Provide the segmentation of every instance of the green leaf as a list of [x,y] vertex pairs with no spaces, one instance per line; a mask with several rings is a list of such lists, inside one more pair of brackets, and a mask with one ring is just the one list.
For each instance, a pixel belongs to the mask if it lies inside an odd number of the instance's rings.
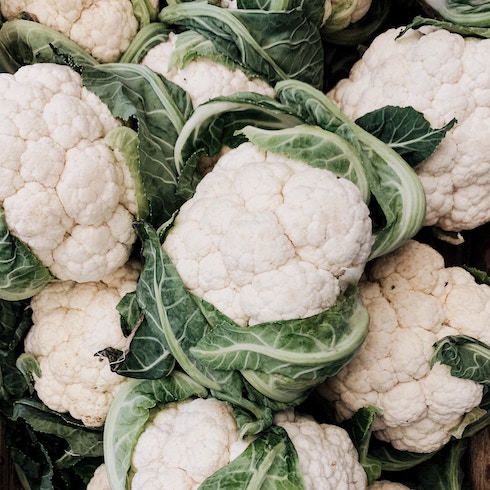
[[296,450],[292,442],[284,429],[278,426],[272,426],[267,430],[260,434],[258,438],[249,444],[245,451],[227,465],[217,471],[203,482],[197,489],[201,490],[253,490],[257,489],[270,490],[301,490],[305,488]]
[[490,27],[468,26],[454,23],[449,21],[445,21],[432,18],[428,18],[421,16],[416,16],[411,23],[410,23],[398,34],[398,38],[402,36],[410,29],[417,29],[423,26],[433,26],[468,37],[475,37],[485,39],[490,38]]
[[77,65],[97,65],[98,63],[93,57],[77,44],[59,32],[35,21],[22,19],[13,19],[5,22],[0,29],[0,51],[6,60],[10,72],[16,71],[20,66],[38,63],[58,63],[62,61],[57,53],[62,53],[67,56]]
[[490,6],[488,2],[483,0],[423,0],[424,4],[434,10],[439,16],[448,21],[461,26],[484,27],[490,27]]
[[412,107],[404,107],[386,106],[362,116],[355,121],[358,125],[391,147],[413,167],[426,160],[432,155],[447,133],[456,123],[456,119],[453,119],[441,129],[433,129],[423,114]]
[[49,283],[55,280],[54,276],[50,272],[48,268],[35,256],[27,245],[19,239],[11,234],[8,228],[3,208],[0,207],[0,299],[11,301],[23,300],[32,297],[40,291]]
[[[331,131],[345,138],[357,150],[365,168],[374,202],[372,217],[374,224],[374,242],[370,257],[372,259],[393,251],[415,235],[421,228],[425,218],[426,210],[425,192],[419,179],[415,172],[402,157],[386,144],[357,125],[338,109],[323,93],[308,85],[295,80],[289,80],[276,83],[276,93],[282,103],[296,109],[298,115],[308,124],[317,125],[326,130]],[[376,217],[377,205],[383,217]]]
[[149,50],[159,44],[168,40],[170,29],[160,22],[151,22],[151,23],[141,28],[131,42],[128,47],[119,60],[120,63],[141,63],[141,62]]
[[104,142],[113,150],[117,149],[123,156],[134,183],[137,206],[138,211],[137,216],[138,219],[144,219],[148,214],[148,201],[145,194],[144,185],[139,168],[139,141],[137,132],[126,126],[120,126],[110,131],[104,138]]
[[369,453],[373,426],[376,416],[382,411],[374,406],[367,406],[360,409],[341,425],[349,434],[359,454],[359,460],[365,471],[368,479],[369,485],[380,477],[382,469],[382,464],[379,459],[372,457]]
[[149,221],[157,226],[168,219],[183,202],[176,196],[178,173],[174,160],[174,147],[177,137],[192,110],[192,104],[186,92],[143,65],[127,63],[109,63],[95,66],[84,66],[82,72],[83,82],[88,89],[97,94],[110,109],[114,116],[129,122],[136,120],[139,143],[139,169],[149,207]]
[[72,466],[80,459],[85,458],[102,456],[103,452],[102,437],[102,428],[89,428],[85,426],[79,421],[67,415],[58,413],[49,409],[42,403],[32,398],[16,400],[12,417],[14,421],[21,419],[25,420],[33,430],[39,433],[51,435],[61,439],[66,442],[67,446],[65,454],[60,457],[55,464],[59,467],[67,467]]
[[333,307],[310,318],[264,323],[247,327],[241,327],[229,319],[214,326],[195,346],[190,349],[191,353],[205,365],[220,370],[251,370],[269,374],[279,374],[295,379],[314,379],[321,376],[333,376],[353,357],[367,334],[369,318],[356,287],[352,285]]
[[191,2],[164,7],[160,12],[158,17],[160,21],[177,30],[194,30],[211,40],[215,45],[217,50],[241,66],[253,72],[270,83],[291,78],[301,80],[321,89],[323,81],[323,48],[318,28],[310,22],[301,9],[296,9],[285,11],[268,11],[256,9],[226,9],[200,2]]
[[292,159],[302,160],[314,167],[328,170],[340,177],[351,181],[357,185],[365,202],[369,201],[370,196],[369,183],[360,158],[354,149],[346,140],[332,132],[326,131],[317,126],[305,125],[299,125],[294,127],[277,130],[266,130],[251,126],[247,126],[240,131],[255,145],[263,150],[286,155]]
[[479,340],[465,335],[446,336],[434,344],[434,352],[430,362],[432,367],[437,361],[450,367],[452,375],[459,378],[468,379],[472,380],[485,386],[490,388],[490,346]]
[[161,404],[179,401],[192,397],[206,397],[208,393],[206,389],[181,372],[175,370],[167,377],[156,380],[131,380],[122,386],[111,404],[104,426],[104,458],[110,483],[112,490],[126,490],[127,475],[130,468],[133,449],[149,418],[151,409]]

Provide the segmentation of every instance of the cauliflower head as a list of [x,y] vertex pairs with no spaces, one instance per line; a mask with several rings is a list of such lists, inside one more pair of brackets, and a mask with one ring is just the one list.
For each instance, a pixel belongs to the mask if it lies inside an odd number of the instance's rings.
[[272,97],[275,93],[273,88],[269,84],[258,77],[252,78],[239,69],[233,69],[204,57],[197,58],[180,67],[175,65],[171,64],[171,58],[180,34],[171,32],[167,41],[158,44],[149,50],[143,59],[142,63],[176,84],[188,93],[194,107],[218,96],[228,96],[240,92],[254,92]]
[[118,150],[112,150],[104,141],[105,136],[120,125],[103,102],[83,86],[80,75],[67,66],[45,63],[23,66],[14,74],[0,74],[0,112],[3,120],[0,130],[0,206],[4,208],[6,223],[11,233],[28,245],[33,253],[58,279],[82,282],[98,280],[121,266],[128,260],[136,235],[131,225],[137,210],[134,182],[122,155]]
[[457,123],[447,134],[432,156],[416,168],[427,196],[426,226],[435,226],[448,231],[470,230],[490,221],[490,105],[490,40],[467,37],[441,29],[424,27],[417,30],[410,30],[398,39],[399,29],[390,29],[378,36],[367,49],[360,60],[352,67],[349,77],[338,82],[326,95],[348,116],[355,119],[369,112],[387,105],[411,106],[423,114],[433,127],[441,127],[456,117]]
[[213,398],[197,398],[167,404],[154,416],[139,437],[132,456],[132,468],[131,489],[186,490],[195,490],[209,476],[241,454],[248,445],[249,441],[240,437],[236,420],[231,405]]
[[163,244],[164,249],[170,257],[187,288],[242,326],[272,321],[303,318],[317,314],[334,305],[339,295],[349,284],[358,282],[370,253],[372,242],[372,225],[367,207],[358,188],[350,181],[336,176],[330,171],[312,167],[306,163],[261,150],[248,141],[221,156],[212,171],[201,180],[193,197],[182,206]]
[[[64,0],[3,0],[0,5],[1,14],[7,19],[14,18],[25,11],[40,23],[61,33],[76,43],[100,62],[115,62],[127,48],[139,29],[139,24],[133,9],[133,2],[128,0]],[[158,5],[158,0],[151,0],[152,7],[156,9]]]
[[475,283],[473,276],[461,267],[445,267],[443,257],[428,245],[412,240],[394,252],[377,259],[360,283],[361,293],[371,318],[369,332],[356,357],[335,376],[319,387],[319,393],[332,403],[340,421],[347,418],[363,406],[374,405],[381,409],[373,425],[374,434],[380,439],[389,442],[397,449],[422,453],[436,451],[449,441],[452,429],[458,426],[465,414],[481,403],[483,386],[471,380],[451,376],[449,366],[437,363],[430,367],[434,343],[448,335],[468,335],[486,343],[490,343],[490,286]]
[[82,421],[86,426],[95,427],[103,425],[111,402],[118,389],[126,382],[127,378],[112,372],[108,360],[95,354],[108,346],[125,351],[130,340],[123,335],[120,324],[120,317],[116,307],[121,298],[127,293],[135,290],[139,271],[139,263],[129,262],[122,267],[99,282],[77,283],[70,281],[52,282],[30,300],[33,324],[25,338],[24,351],[33,355],[39,364],[41,376],[34,375],[34,386],[40,399],[51,409],[61,413],[69,412],[73,417]]
[[274,423],[284,428],[295,447],[303,477],[306,490],[363,490],[367,488],[367,479],[365,471],[360,463],[358,454],[347,432],[339,426],[327,424],[320,424],[308,416],[296,413],[291,409],[275,414]]

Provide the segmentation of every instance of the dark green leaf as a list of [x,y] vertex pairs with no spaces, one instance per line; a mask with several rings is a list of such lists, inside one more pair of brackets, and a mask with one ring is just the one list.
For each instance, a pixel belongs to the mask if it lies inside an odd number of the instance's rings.
[[426,160],[432,155],[447,133],[456,123],[456,118],[440,129],[433,129],[423,114],[411,107],[404,107],[386,106],[366,114],[356,120],[358,125],[391,147],[413,167]]
[[271,84],[281,80],[292,78],[304,81],[321,89],[323,82],[323,48],[318,28],[309,21],[301,9],[285,11],[270,11],[255,9],[226,9],[200,2],[194,2],[167,6],[161,10],[158,17],[160,21],[174,29],[183,30],[195,30],[212,41],[221,53],[238,64],[253,72]]
[[186,92],[143,65],[127,63],[109,63],[96,66],[84,66],[82,72],[83,82],[88,89],[97,94],[110,109],[114,116],[126,121],[136,120],[139,142],[139,166],[145,194],[149,204],[150,222],[157,226],[169,219],[182,202],[176,195],[178,172],[174,159],[174,144],[185,122],[192,110],[192,104]]

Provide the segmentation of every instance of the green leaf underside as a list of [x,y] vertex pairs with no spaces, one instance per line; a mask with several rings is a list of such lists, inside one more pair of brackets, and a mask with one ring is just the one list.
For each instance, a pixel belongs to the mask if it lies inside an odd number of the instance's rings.
[[265,489],[284,490],[301,490],[305,488],[296,450],[285,430],[278,426],[271,426],[248,445],[245,451],[227,465],[217,471],[201,483],[198,490],[235,490],[239,488],[245,490]]
[[247,327],[242,327],[230,321],[224,321],[216,325],[191,349],[191,353],[204,364],[215,369],[253,370],[270,374],[280,374],[295,379],[312,379],[320,376],[333,375],[351,358],[365,339],[369,321],[368,313],[361,301],[357,288],[352,287],[335,306],[317,315],[308,318],[265,323]]
[[47,267],[43,265],[26,244],[11,234],[7,226],[4,209],[0,207],[0,299],[13,301],[26,299],[32,297],[40,291],[49,283],[55,279]]

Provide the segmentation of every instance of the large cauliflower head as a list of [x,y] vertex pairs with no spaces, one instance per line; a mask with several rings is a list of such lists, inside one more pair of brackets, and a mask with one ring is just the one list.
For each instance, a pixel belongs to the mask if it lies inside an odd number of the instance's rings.
[[120,126],[120,122],[113,117],[108,108],[96,95],[84,88],[80,75],[67,66],[41,63],[22,67],[14,74],[0,74],[0,112],[2,119],[0,130],[0,205],[4,208],[7,225],[12,234],[23,241],[57,279],[81,282],[98,280],[124,264],[128,259],[136,236],[131,224],[137,209],[133,180],[121,153],[108,147],[104,139],[111,130]]
[[172,64],[172,56],[179,38],[179,34],[171,32],[168,40],[158,44],[149,50],[143,59],[142,63],[179,86],[188,93],[194,107],[218,96],[228,96],[240,92],[253,92],[273,97],[275,93],[273,87],[258,77],[250,77],[238,68],[234,69],[205,57],[198,57],[182,66]]
[[468,335],[490,344],[490,286],[477,284],[471,274],[459,267],[445,267],[443,257],[428,245],[412,240],[398,250],[375,261],[368,272],[368,277],[360,282],[362,296],[371,318],[369,333],[357,356],[342,370],[319,387],[319,392],[332,403],[340,420],[348,418],[361,407],[374,405],[382,410],[374,422],[374,433],[379,439],[390,442],[397,449],[418,452],[432,452],[442,447],[451,438],[451,430],[458,426],[465,414],[481,403],[483,386],[471,380],[453,377],[448,366],[438,363],[430,367],[434,343],[448,335]]
[[437,226],[445,230],[459,231],[472,229],[490,221],[490,40],[486,40],[461,36],[442,29],[426,27],[416,30],[410,30],[398,39],[399,29],[391,29],[378,36],[364,53],[361,59],[354,65],[348,78],[342,80],[327,94],[345,114],[355,119],[371,111],[387,105],[410,106],[423,113],[433,127],[440,128],[456,117],[457,123],[447,134],[432,156],[416,168],[427,196],[426,226]]
[[[133,2],[129,0],[29,0],[8,0],[0,2],[0,10],[5,19],[14,18],[25,11],[40,23],[63,34],[76,43],[100,62],[115,62],[127,48],[138,31],[139,25],[133,9]],[[152,8],[157,9],[158,0],[151,0]]]
[[120,323],[120,317],[116,307],[121,298],[127,293],[135,290],[139,271],[139,264],[129,262],[121,268],[108,276],[102,281],[79,284],[71,281],[52,282],[31,299],[32,316],[33,324],[26,337],[24,345],[25,352],[33,355],[39,364],[41,376],[34,375],[34,385],[39,398],[51,409],[61,413],[69,412],[73,417],[80,420],[87,426],[94,427],[101,426],[104,422],[111,402],[115,394],[128,379],[113,372],[107,358],[94,355],[108,346],[124,351],[128,348],[129,339],[123,335]]
[[260,150],[251,143],[245,143],[220,157],[215,167],[198,185],[194,196],[183,205],[163,245],[187,287],[197,295],[209,302],[240,325],[249,325],[271,321],[303,318],[317,314],[334,305],[339,294],[351,283],[358,282],[370,253],[372,242],[369,211],[358,188],[350,181],[336,176],[330,171],[312,167],[304,162]]

